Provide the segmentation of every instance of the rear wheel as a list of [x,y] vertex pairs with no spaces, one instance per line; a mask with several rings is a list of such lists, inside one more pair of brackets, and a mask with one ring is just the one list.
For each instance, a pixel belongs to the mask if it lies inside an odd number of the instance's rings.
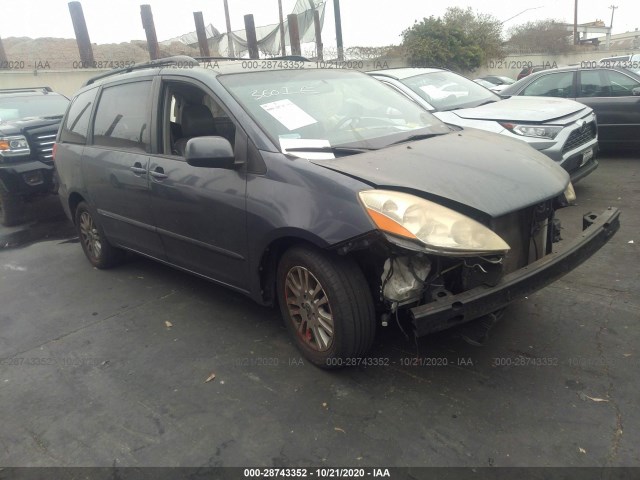
[[112,267],[121,261],[124,256],[124,252],[122,250],[112,246],[107,240],[102,229],[96,221],[88,206],[85,202],[80,202],[77,207],[75,214],[75,222],[80,241],[84,252],[91,264],[97,268],[104,269]]
[[373,342],[375,331],[375,313],[369,287],[360,268],[352,260],[305,247],[294,247],[284,254],[278,266],[277,282],[279,302],[284,320],[297,346],[308,360],[323,368],[333,368],[355,363],[351,359],[357,358],[365,354]]
[[0,222],[5,226],[13,226],[22,223],[24,215],[24,203],[21,197],[12,196],[4,192],[0,192]]

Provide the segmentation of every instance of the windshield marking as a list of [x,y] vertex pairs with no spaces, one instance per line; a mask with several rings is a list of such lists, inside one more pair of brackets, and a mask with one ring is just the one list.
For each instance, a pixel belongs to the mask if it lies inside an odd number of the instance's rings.
[[285,99],[263,104],[260,106],[289,130],[295,130],[299,128],[317,123],[317,120],[315,119],[297,105],[292,102],[288,99]]
[[304,94],[315,94],[319,93],[314,86],[310,85],[306,85],[299,88],[292,88],[285,86],[279,89],[264,89],[261,91],[255,88],[250,95],[257,101],[258,101],[264,98],[269,98],[273,96],[287,95]]

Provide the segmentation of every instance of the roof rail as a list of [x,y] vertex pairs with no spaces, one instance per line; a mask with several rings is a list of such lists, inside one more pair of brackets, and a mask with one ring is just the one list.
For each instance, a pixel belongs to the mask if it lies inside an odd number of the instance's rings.
[[46,93],[53,92],[52,88],[48,86],[44,86],[40,87],[28,87],[8,88],[4,88],[0,89],[0,93],[9,93],[30,92],[41,91],[46,94]]
[[194,66],[198,66],[198,61],[192,57],[185,55],[179,55],[155,60],[118,69],[115,69],[93,77],[86,81],[82,87],[92,84],[97,81],[111,76],[148,68],[154,68],[172,65]]
[[268,58],[263,59],[266,60],[280,60],[299,61],[310,62],[311,60],[303,56],[299,55],[285,55],[283,56],[279,56]]
[[223,60],[247,60],[245,59],[236,57],[214,56],[198,56],[192,58],[198,62],[202,61]]
[[[197,57],[193,57],[194,60],[199,61],[213,61],[220,60],[253,61],[254,59],[243,58],[235,57],[213,56],[199,56]],[[294,55],[287,55],[285,56],[267,57],[256,60],[268,61],[277,60],[305,61],[311,61],[307,58],[302,56]]]

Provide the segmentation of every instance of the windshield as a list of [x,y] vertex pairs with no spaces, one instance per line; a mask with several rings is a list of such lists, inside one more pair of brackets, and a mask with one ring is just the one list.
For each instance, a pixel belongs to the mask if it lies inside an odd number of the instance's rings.
[[20,95],[18,96],[6,97],[0,96],[0,122],[23,119],[31,117],[38,117],[61,116],[65,113],[69,100],[61,95]]
[[333,147],[344,146],[364,148],[380,148],[416,135],[442,134],[451,132],[445,124],[391,88],[361,72],[326,70],[268,71],[223,75],[218,77],[221,82],[281,149],[294,148],[328,149]]
[[474,82],[453,72],[439,71],[405,78],[400,80],[438,110],[443,111],[475,107],[482,104],[502,100],[499,96]]

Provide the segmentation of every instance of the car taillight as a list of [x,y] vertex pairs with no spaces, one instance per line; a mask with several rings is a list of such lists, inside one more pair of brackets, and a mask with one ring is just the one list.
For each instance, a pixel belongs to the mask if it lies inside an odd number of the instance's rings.
[[52,149],[52,161],[56,162],[55,161],[56,154],[57,148],[58,143],[54,143]]

